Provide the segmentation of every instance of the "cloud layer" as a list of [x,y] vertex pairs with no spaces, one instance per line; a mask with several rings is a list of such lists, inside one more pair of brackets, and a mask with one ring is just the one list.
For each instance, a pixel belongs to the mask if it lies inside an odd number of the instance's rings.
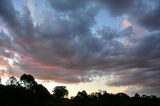
[[[151,91],[145,91],[150,93],[153,90],[159,93],[160,65],[160,29],[160,24],[159,20],[160,16],[159,12],[160,8],[159,1],[157,0],[149,1],[145,2],[137,0],[133,1],[125,0],[114,0],[110,1],[100,0],[80,0],[76,1],[72,0],[61,0],[63,1],[55,0],[46,0],[46,6],[42,10],[42,5],[37,5],[32,1],[25,5],[19,9],[15,7],[13,2],[9,0],[0,0],[0,24],[1,22],[0,31],[0,60],[1,58],[0,66],[7,67],[6,73],[11,74],[19,75],[22,73],[29,73],[40,79],[58,81],[56,82],[70,83],[89,82],[93,80],[94,75],[103,76],[112,75],[114,79],[109,82],[106,81],[109,86],[140,86],[146,89],[147,88],[151,89]],[[109,12],[111,17],[129,17],[123,20],[122,25],[123,28],[115,29],[106,26],[102,26],[96,29],[97,23],[96,19],[97,15],[102,9]],[[13,66],[10,62],[13,61]]]

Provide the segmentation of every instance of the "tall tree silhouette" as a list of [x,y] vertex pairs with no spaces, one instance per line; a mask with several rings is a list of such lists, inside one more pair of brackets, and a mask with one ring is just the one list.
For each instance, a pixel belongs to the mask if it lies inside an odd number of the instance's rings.
[[140,96],[137,92],[134,97],[137,98],[141,97]]
[[89,97],[86,91],[84,89],[83,91],[79,92],[81,91],[78,92],[74,100],[76,104],[82,105],[85,104],[85,105],[89,103]]
[[57,86],[53,89],[52,93],[53,91],[53,96],[55,96],[57,98],[65,98],[63,97],[68,96],[68,89],[67,91],[66,86]]
[[27,74],[23,74],[20,78],[20,80],[22,83],[21,82],[22,86],[23,86],[27,88],[28,89],[30,89],[32,86],[37,84],[37,83],[32,75],[28,74],[27,76]]

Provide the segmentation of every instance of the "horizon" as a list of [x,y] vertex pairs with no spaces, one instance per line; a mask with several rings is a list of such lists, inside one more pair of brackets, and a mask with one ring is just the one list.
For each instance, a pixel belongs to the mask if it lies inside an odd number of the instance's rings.
[[[159,98],[160,98],[159,96],[150,94],[151,95],[142,94],[138,94],[136,91],[134,94],[130,95],[124,92],[119,91],[118,93],[118,91],[114,92],[109,92],[106,90],[98,89],[98,91],[92,90],[94,91],[87,90],[89,91],[87,91],[83,89],[78,90],[80,91],[76,90],[78,92],[74,92],[74,94],[70,94],[70,92],[68,91],[68,95],[64,98],[72,99],[70,98],[75,97],[77,96],[79,92],[81,92],[85,91],[87,94],[88,95],[92,95],[94,93],[99,93],[103,94],[106,93],[112,95],[116,95],[122,93],[123,93],[130,97],[136,97],[137,93],[139,96],[140,97],[150,97],[150,98],[154,96],[154,97]],[[0,79],[0,85],[6,86],[7,87],[11,86],[15,87],[16,90],[18,87],[21,87],[25,89],[30,91],[30,89],[26,89],[26,85],[21,85],[25,82],[19,80],[21,79],[14,76],[11,76],[6,79]],[[50,86],[51,85],[47,82],[46,84],[44,81],[38,80],[35,79],[36,84],[33,86],[37,86],[42,84],[42,86],[44,86],[49,91],[50,95],[53,95],[53,91],[55,87],[62,87],[62,86],[66,87],[66,90],[68,90],[72,91],[71,89],[68,89],[66,84],[59,84],[54,82],[55,85],[53,86],[54,85]],[[13,81],[13,78],[11,82],[10,78],[12,77],[16,78],[16,82]],[[20,84],[19,86],[15,85],[15,83],[19,83]],[[22,74],[25,75],[29,75],[31,74]],[[33,77],[33,78],[35,77],[31,75]],[[29,87],[33,88],[31,86]],[[31,84],[31,82],[29,83]]]
[[24,73],[33,75],[37,82],[42,84],[51,92],[55,86],[63,85],[66,86],[69,91],[69,96],[75,96],[78,91],[84,90],[88,93],[97,92],[101,90],[105,90],[109,93],[113,93],[113,94],[121,92],[125,93],[129,95],[133,95],[136,93],[143,95],[143,94],[160,96],[160,20],[160,0],[119,0],[118,2],[114,0],[111,1],[107,0],[40,0],[42,1],[35,0],[0,0],[0,77],[2,80],[3,85],[7,79],[11,76],[18,78]]
[[[71,92],[69,92],[68,96],[69,98],[73,96],[76,96],[79,91],[83,91],[84,90],[89,94],[93,93],[94,92],[99,92],[101,93],[103,91],[107,91],[107,93],[115,94],[120,93],[121,93],[122,90],[117,90],[116,87],[112,87],[111,91],[110,89],[101,89],[101,85],[99,88],[100,89],[89,89],[85,87],[79,88],[75,90],[75,88],[76,88],[83,85],[82,83],[74,84],[70,84],[68,85],[63,83],[59,83],[52,81],[49,82],[47,81],[36,79],[35,80],[38,84],[42,84],[43,86],[47,88],[47,89],[52,95],[53,88],[57,86],[66,86],[66,87],[69,91],[73,91]],[[9,78],[13,76],[6,76],[8,77],[3,78],[5,79],[1,78],[1,84],[6,86],[6,83]],[[93,84],[95,83],[90,84],[89,82],[87,83],[83,84],[90,88],[93,88],[94,86]],[[129,94],[126,95],[133,96],[134,96],[136,92],[131,95]],[[18,77],[14,77],[19,81],[20,78]],[[124,87],[120,88],[123,89],[123,88]],[[127,92],[122,92],[125,93]],[[98,81],[97,83],[99,83]],[[142,93],[141,95],[143,95]]]

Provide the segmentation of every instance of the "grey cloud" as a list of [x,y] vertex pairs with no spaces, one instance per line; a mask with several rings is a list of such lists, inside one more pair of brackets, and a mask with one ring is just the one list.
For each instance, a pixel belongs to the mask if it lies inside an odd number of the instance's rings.
[[98,1],[98,0],[96,1],[100,3],[100,6],[104,6],[112,16],[118,16],[127,15],[131,17],[132,19],[138,21],[136,22],[149,30],[153,31],[154,30],[158,30],[160,25],[159,19],[160,15],[159,10],[160,12],[160,4],[159,0],[146,1],[148,2],[141,0],[142,1],[138,0],[102,0]]
[[[159,57],[160,49],[159,43],[160,37],[159,39],[159,34],[158,32],[149,35],[142,39],[140,41],[138,46],[134,48],[134,52],[129,52],[129,54],[128,56],[126,55],[129,61],[126,61],[125,64],[127,67],[122,64],[121,65],[121,70],[124,70],[114,73],[116,74],[113,80],[107,84],[114,86],[119,86],[123,85],[126,86],[131,85],[135,85],[142,86],[145,91],[140,93],[144,93],[150,92],[154,89],[157,94],[159,95],[159,89],[155,89],[159,87],[160,69],[159,65],[160,55]],[[148,91],[144,89],[146,88],[150,88],[151,91]],[[124,61],[123,59],[122,62]],[[134,58],[131,58],[132,57]]]
[[118,37],[119,36],[116,30],[114,30],[108,27],[102,27],[101,29],[97,31],[98,35],[100,36],[104,39],[108,41],[113,40],[113,39]]
[[[31,11],[26,7],[23,8],[23,14],[21,14],[13,8],[12,2],[5,1],[0,2],[0,16],[4,19],[8,26],[9,33],[13,36],[14,40],[13,40],[16,45],[16,50],[18,54],[22,55],[22,59],[21,63],[17,64],[26,73],[30,73],[40,79],[49,79],[57,81],[75,83],[81,82],[92,81],[92,76],[96,75],[93,73],[89,73],[90,70],[97,70],[97,73],[101,72],[105,74],[99,76],[107,75],[106,73],[113,73],[119,76],[108,84],[113,86],[126,85],[141,85],[145,87],[153,87],[153,89],[157,88],[158,84],[159,77],[160,43],[159,32],[154,33],[150,33],[139,39],[135,38],[132,26],[122,31],[119,31],[104,27],[100,29],[94,33],[92,33],[91,29],[96,23],[95,18],[98,12],[97,7],[87,7],[89,1],[83,1],[79,4],[75,4],[75,1],[71,0],[68,4],[64,3],[67,1],[59,2],[61,1],[49,1],[50,5],[52,6],[52,10],[41,15],[41,22],[34,26],[30,11],[31,12],[35,11]],[[129,14],[129,11],[131,11],[133,0],[131,3],[127,0],[120,0],[121,3],[119,4],[115,1],[100,1],[105,5],[109,7],[105,7],[111,10],[114,10],[112,14]],[[130,48],[126,48],[123,41],[126,37],[130,40],[129,41],[137,44]],[[9,10],[4,4],[10,5]],[[7,18],[12,15],[13,19]],[[141,15],[136,18],[140,19]],[[150,25],[155,28],[155,23],[154,25]],[[130,8],[127,11],[126,8]],[[144,23],[140,23],[145,26]],[[2,45],[6,45],[4,42]],[[0,37],[0,41],[2,40]]]
[[62,12],[73,11],[75,11],[79,9],[84,9],[81,7],[85,7],[90,0],[75,0],[77,1],[73,0],[64,0],[58,1],[60,0],[53,0],[55,1],[51,0],[48,0],[49,4],[55,9]]
[[151,13],[147,13],[140,17],[138,20],[140,23],[142,25],[152,31],[153,30],[159,30],[160,28],[160,19],[159,21],[160,17],[160,11],[159,13],[160,10],[160,6],[159,8],[155,10],[150,12]]
[[152,33],[143,39],[139,44],[137,48],[137,54],[138,56],[142,56],[146,58],[155,59],[156,59],[160,58],[158,54],[160,53],[160,46],[159,41],[160,43],[160,37],[159,36],[160,32],[154,32],[156,33]]
[[10,49],[13,48],[13,44],[12,46],[13,43],[10,37],[10,35],[6,34],[2,31],[0,33],[0,47],[6,48]]
[[6,22],[10,23],[11,27],[15,26],[16,25],[18,21],[16,15],[17,13],[14,8],[11,0],[2,0],[0,4],[0,15],[4,17],[3,18]]
[[[14,44],[15,47],[16,44],[17,43],[21,43],[21,45],[17,45],[22,47],[24,48],[28,48],[26,47],[28,46],[24,45],[26,41],[28,43],[30,42],[29,39],[31,37],[27,35],[32,35],[34,29],[33,28],[33,24],[32,20],[30,16],[30,12],[27,7],[23,7],[22,13],[24,14],[20,14],[20,12],[16,11],[11,0],[2,0],[0,4],[0,18],[1,16],[4,21],[5,21],[8,28],[7,30],[8,30],[12,38],[13,36],[14,40],[13,42],[17,42]],[[19,51],[19,48],[13,48],[15,49]],[[22,43],[22,41],[23,42],[23,46]],[[34,37],[33,35],[32,37]],[[21,36],[18,36],[19,35]]]
[[109,12],[114,16],[125,14],[128,12],[132,9],[132,6],[134,2],[133,0],[97,0],[98,3],[99,1],[101,5],[110,10]]
[[[84,11],[86,10],[74,12],[76,13],[66,14],[66,16],[70,18],[68,19],[61,19],[60,16],[56,16],[54,21],[54,19],[50,21],[44,20],[45,23],[40,24],[39,26],[33,27],[33,23],[28,8],[23,8],[24,14],[13,14],[14,17],[16,17],[15,20],[12,20],[19,24],[14,25],[16,26],[14,27],[9,27],[11,32],[10,33],[14,32],[15,33],[13,37],[16,43],[20,48],[18,49],[22,50],[17,52],[21,54],[32,58],[33,58],[33,63],[35,58],[40,64],[46,63],[44,64],[54,65],[70,69],[73,65],[75,66],[73,61],[72,58],[75,54],[76,50],[80,51],[82,48],[79,48],[80,50],[74,48],[79,45],[75,38],[79,38],[83,40],[82,38],[89,34],[90,34],[90,29],[92,26],[95,20],[94,19],[96,12],[94,9],[90,9],[86,11]],[[21,68],[25,70],[27,74],[27,72],[33,73],[36,74],[35,75],[39,74],[40,77],[42,73],[35,73],[33,72],[36,70],[37,72],[38,68],[37,70],[32,63],[25,63],[29,61],[23,61],[25,62],[19,64]],[[13,9],[9,11],[5,9],[5,12],[9,14],[13,13],[17,13],[16,12],[13,7]],[[6,23],[10,26],[14,26],[13,22],[9,22],[12,21],[10,20]],[[7,17],[5,14],[0,15],[4,18]],[[56,76],[56,72],[52,74]],[[51,17],[46,17],[46,19],[47,19]],[[53,29],[51,28],[56,28],[58,29]],[[76,45],[75,44],[74,46],[75,42],[77,42]],[[48,23],[47,25],[46,27],[46,23]],[[69,79],[71,78],[67,78],[65,79]],[[85,80],[80,79],[83,81]],[[20,17],[18,16],[21,15]],[[47,51],[50,50],[49,52]],[[27,70],[24,69],[29,69]]]

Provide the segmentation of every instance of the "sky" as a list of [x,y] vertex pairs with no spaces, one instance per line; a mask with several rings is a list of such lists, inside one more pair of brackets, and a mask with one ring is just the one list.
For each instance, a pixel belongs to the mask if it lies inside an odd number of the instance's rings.
[[41,83],[51,91],[56,86],[65,85],[69,91],[70,96],[75,95],[79,91],[85,90],[89,93],[105,90],[110,93],[114,93],[123,92],[133,96],[136,93],[150,95],[155,95],[160,96],[160,0],[0,0],[0,76],[2,80],[6,79],[11,76],[15,76],[18,78],[24,73],[33,75],[36,80]]

